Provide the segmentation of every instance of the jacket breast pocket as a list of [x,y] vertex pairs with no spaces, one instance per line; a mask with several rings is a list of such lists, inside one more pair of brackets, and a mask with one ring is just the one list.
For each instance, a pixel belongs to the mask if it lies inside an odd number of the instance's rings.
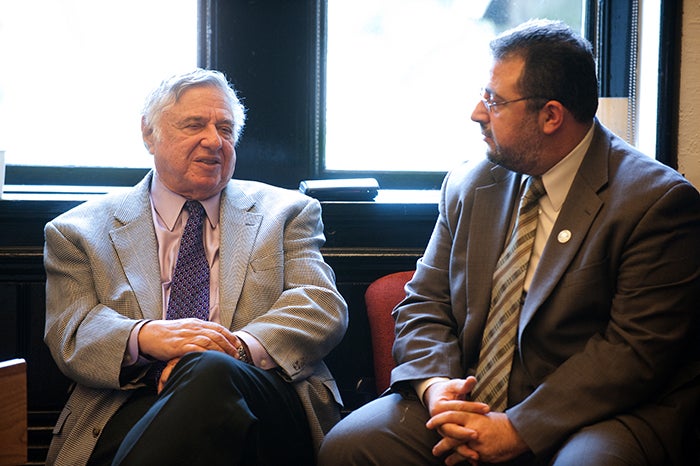
[[277,268],[282,268],[284,261],[283,253],[276,253],[270,255],[254,259],[250,264],[251,268],[253,272],[258,273]]
[[598,258],[595,262],[582,264],[575,268],[568,270],[564,275],[560,284],[562,288],[573,286],[577,286],[589,284],[598,281],[607,282],[609,277],[609,270],[610,262],[608,258]]
[[279,253],[255,259],[249,263],[249,268],[244,283],[244,287],[238,304],[238,308],[243,309],[255,310],[254,316],[267,312],[283,291],[285,287],[285,270],[283,262],[283,254]]

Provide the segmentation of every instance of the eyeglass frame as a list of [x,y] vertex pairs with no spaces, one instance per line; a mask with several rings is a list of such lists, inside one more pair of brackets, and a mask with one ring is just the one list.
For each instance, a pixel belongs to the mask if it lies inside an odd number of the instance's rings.
[[484,98],[484,95],[487,93],[492,96],[492,92],[485,88],[481,88],[480,93],[480,100],[484,105],[488,113],[492,113],[494,107],[501,106],[508,104],[526,100],[537,99],[546,99],[545,97],[535,96],[528,96],[509,100],[503,101],[490,101]]

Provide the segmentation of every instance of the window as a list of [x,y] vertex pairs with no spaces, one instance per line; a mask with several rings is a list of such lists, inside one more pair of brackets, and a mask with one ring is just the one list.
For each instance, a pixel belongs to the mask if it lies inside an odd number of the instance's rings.
[[383,188],[438,188],[446,170],[465,159],[480,156],[485,151],[476,126],[469,118],[488,69],[482,61],[488,54],[488,39],[498,32],[533,16],[564,19],[592,41],[598,55],[602,96],[603,121],[649,154],[668,155],[664,162],[673,166],[678,83],[674,79],[676,33],[671,20],[679,14],[679,2],[626,0],[278,0],[255,2],[244,0],[128,0],[116,3],[90,0],[37,0],[30,2],[0,2],[0,148],[7,150],[7,177],[10,184],[134,184],[146,168],[152,160],[142,146],[137,119],[145,95],[164,75],[197,65],[223,70],[235,85],[249,110],[246,128],[240,145],[235,176],[296,189],[301,179],[375,176]]
[[[532,1],[516,0],[366,0],[349,3],[341,0],[327,0],[327,44],[325,104],[325,152],[321,154],[322,172],[330,176],[349,176],[366,171],[393,184],[406,185],[427,172],[443,173],[463,160],[483,157],[484,149],[478,126],[469,119],[476,102],[476,92],[483,84],[489,64],[488,43],[495,35],[530,18],[543,17],[562,20],[591,40],[600,65],[601,95],[599,117],[605,125],[652,157],[658,153],[657,128],[662,127],[662,115],[657,115],[659,84],[662,0],[622,1],[610,0],[595,2],[579,0]],[[362,140],[361,151],[352,141]]]
[[[583,0],[499,1],[451,0],[328,0],[328,19],[326,72],[325,169],[329,171],[393,171],[444,172],[465,159],[483,157],[484,147],[479,126],[469,118],[478,101],[477,94],[486,81],[490,63],[489,42],[497,34],[530,18],[543,17],[562,20],[583,34],[584,4]],[[360,149],[356,141],[362,140]]]
[[[657,155],[657,130],[664,115],[658,115],[657,106],[659,91],[661,20],[661,0],[647,0],[643,2],[637,0],[628,2],[612,2],[602,3],[597,13],[597,32],[593,40],[597,45],[597,54],[600,58],[601,92],[598,115],[602,122],[617,134],[650,156]],[[615,58],[626,62],[621,65]]]
[[197,0],[123,0],[119,2],[103,2],[91,0],[0,1],[0,148],[5,149],[7,165],[36,166],[151,167],[151,159],[141,140],[139,121],[141,108],[147,93],[168,75],[197,65]]

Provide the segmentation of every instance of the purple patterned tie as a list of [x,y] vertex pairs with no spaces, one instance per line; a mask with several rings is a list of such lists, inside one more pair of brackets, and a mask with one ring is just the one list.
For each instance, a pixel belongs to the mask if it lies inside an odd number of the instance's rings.
[[[185,208],[190,213],[182,235],[176,264],[171,281],[170,290],[170,297],[166,314],[167,320],[194,317],[204,320],[208,320],[209,313],[210,273],[203,242],[203,222],[206,217],[204,207],[197,201],[186,201]],[[167,361],[157,361],[152,368],[153,379],[157,385]]]
[[185,207],[190,213],[182,237],[176,265],[171,282],[170,293],[170,298],[166,315],[166,319],[177,319],[193,317],[208,321],[209,313],[210,273],[203,242],[203,222],[206,217],[204,207],[197,201],[186,201]]

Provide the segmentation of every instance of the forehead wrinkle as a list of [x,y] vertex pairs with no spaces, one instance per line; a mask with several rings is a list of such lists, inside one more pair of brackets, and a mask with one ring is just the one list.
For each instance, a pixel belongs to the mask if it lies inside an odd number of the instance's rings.
[[[206,123],[211,121],[211,117],[207,116],[199,115],[187,115],[182,118],[178,119],[176,123],[179,125],[186,125],[190,123]],[[229,118],[220,118],[222,119],[215,118],[215,125],[224,124],[233,125],[233,120]]]

